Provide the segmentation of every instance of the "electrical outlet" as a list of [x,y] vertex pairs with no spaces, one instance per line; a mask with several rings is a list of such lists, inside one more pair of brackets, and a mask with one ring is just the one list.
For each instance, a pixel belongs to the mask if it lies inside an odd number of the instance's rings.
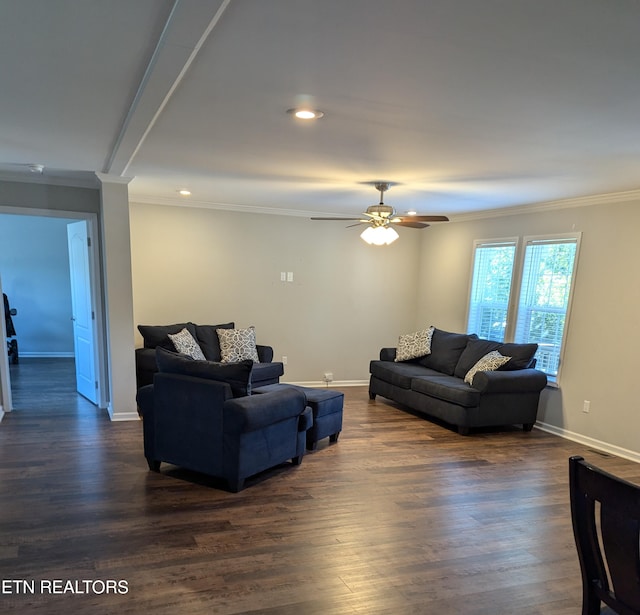
[[584,400],[583,405],[583,413],[589,413],[590,411],[590,401],[588,400]]
[[287,356],[282,356],[282,361],[283,365],[287,365]]
[[324,375],[324,381],[328,383],[333,381],[333,373],[329,372],[326,372]]

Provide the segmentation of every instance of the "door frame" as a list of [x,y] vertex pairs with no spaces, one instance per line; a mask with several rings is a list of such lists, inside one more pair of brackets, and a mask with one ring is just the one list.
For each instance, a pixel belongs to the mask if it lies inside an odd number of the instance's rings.
[[[99,236],[98,217],[96,213],[58,210],[47,210],[32,208],[5,206],[0,205],[0,214],[57,218],[61,218],[78,221],[83,220],[87,222],[88,233],[92,240],[92,245],[89,251],[89,258],[90,278],[92,302],[95,307],[96,315],[93,332],[95,345],[97,392],[97,404],[100,409],[107,409],[107,394],[108,384],[106,369],[106,334],[104,320],[105,309],[104,300],[104,294],[101,290],[103,285],[100,273],[100,243],[95,239]],[[10,391],[10,375],[7,362],[0,361],[0,378],[3,384],[7,381]]]

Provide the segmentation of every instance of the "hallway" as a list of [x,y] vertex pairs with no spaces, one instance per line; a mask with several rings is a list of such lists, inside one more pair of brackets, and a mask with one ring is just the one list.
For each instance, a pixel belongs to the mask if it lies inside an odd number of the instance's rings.
[[93,404],[76,392],[74,358],[31,358],[20,357],[20,362],[16,364],[10,364],[11,387],[14,412],[28,412],[39,411],[51,414],[73,414],[86,413],[91,414],[100,413],[99,409]]

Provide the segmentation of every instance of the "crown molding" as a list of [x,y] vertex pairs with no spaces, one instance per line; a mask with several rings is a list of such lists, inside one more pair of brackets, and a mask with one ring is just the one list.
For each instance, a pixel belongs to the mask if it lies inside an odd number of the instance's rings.
[[545,211],[583,207],[599,205],[604,205],[640,200],[640,190],[627,191],[614,193],[609,193],[542,202],[524,205],[508,206],[501,208],[488,209],[476,212],[472,212],[450,216],[451,221],[465,221],[489,218],[502,217],[508,215],[516,215],[545,212]]
[[120,184],[127,185],[132,181],[133,177],[122,176],[115,174],[110,174],[98,172],[95,172],[95,177],[99,180],[100,184],[109,184],[107,183],[116,184]]
[[[542,212],[563,209],[627,202],[636,200],[640,201],[640,189],[636,190],[579,197],[534,203],[523,205],[508,206],[458,214],[447,214],[451,222],[460,222],[483,219]],[[130,202],[135,203],[167,206],[222,210],[245,213],[277,215],[295,217],[320,217],[330,215],[338,217],[343,214],[331,214],[325,211],[319,212],[234,204],[195,200],[191,198],[163,197],[144,195],[130,196]],[[345,213],[345,220],[354,215]]]
[[[190,197],[157,197],[145,195],[138,195],[134,196],[130,195],[130,203],[146,204],[179,207],[221,210],[244,213],[263,214],[305,218],[328,215],[326,211],[322,212],[306,211],[278,208],[263,207],[205,201],[194,199]],[[344,214],[346,220],[348,221],[349,214]]]

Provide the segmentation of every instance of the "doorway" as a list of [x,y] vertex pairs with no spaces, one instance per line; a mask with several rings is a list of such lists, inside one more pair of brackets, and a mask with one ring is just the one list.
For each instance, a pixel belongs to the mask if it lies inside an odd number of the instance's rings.
[[[61,394],[82,397],[101,409],[106,407],[101,349],[103,345],[102,316],[99,288],[95,237],[97,226],[96,215],[67,212],[44,212],[37,210],[5,213],[0,209],[0,271],[5,291],[17,313],[13,318],[20,350],[19,363],[10,367],[2,377],[8,381],[10,391],[14,391],[12,409],[17,410],[39,404],[46,404],[46,398]],[[23,387],[25,381],[34,373],[40,373],[36,386]],[[75,370],[75,378],[59,377],[70,368]],[[11,383],[22,376],[22,381]],[[78,244],[85,241],[84,249]]]

